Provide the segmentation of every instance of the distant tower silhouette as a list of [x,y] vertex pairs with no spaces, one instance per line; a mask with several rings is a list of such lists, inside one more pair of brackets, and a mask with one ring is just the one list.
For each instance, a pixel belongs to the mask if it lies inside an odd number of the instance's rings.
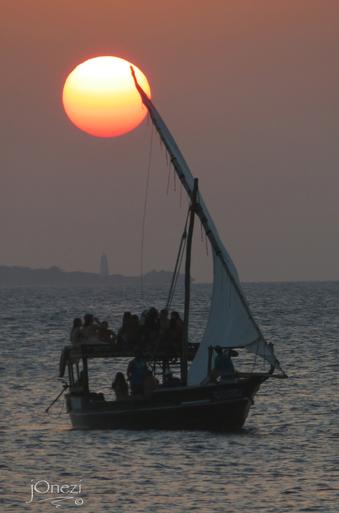
[[109,275],[108,260],[106,254],[104,254],[101,256],[100,263],[100,274],[102,277],[106,277]]

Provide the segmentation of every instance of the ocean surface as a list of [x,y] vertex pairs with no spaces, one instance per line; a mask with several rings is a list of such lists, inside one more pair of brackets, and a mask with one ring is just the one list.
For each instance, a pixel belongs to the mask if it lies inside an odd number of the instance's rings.
[[[338,414],[339,282],[246,284],[245,291],[255,316],[268,340],[272,341],[281,364],[289,376],[287,380],[271,379],[261,387],[244,428],[239,433],[217,434],[208,432],[106,431],[77,431],[71,429],[62,397],[46,415],[45,410],[62,388],[57,376],[60,351],[67,342],[72,318],[91,311],[117,329],[123,312],[127,310],[137,313],[150,306],[164,307],[167,291],[156,289],[145,290],[143,298],[137,289],[94,289],[22,288],[0,289],[1,357],[1,451],[0,465],[1,512],[39,512],[62,511],[130,513],[148,512],[165,513],[289,513],[314,512],[335,513],[339,512],[339,435]],[[209,286],[194,285],[190,338],[198,338],[203,331],[210,298]],[[77,505],[73,499],[52,504],[53,493],[62,485],[81,486]],[[109,397],[110,369],[101,390]],[[176,307],[182,311],[182,305],[178,299]],[[121,369],[127,362],[119,361]]]

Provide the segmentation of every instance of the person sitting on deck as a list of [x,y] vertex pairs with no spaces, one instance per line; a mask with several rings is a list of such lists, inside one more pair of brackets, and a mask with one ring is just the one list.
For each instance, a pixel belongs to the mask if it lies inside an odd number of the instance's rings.
[[129,396],[128,385],[124,376],[122,372],[117,372],[117,373],[113,382],[112,383],[112,389],[114,390],[116,397],[116,401],[124,400],[128,399]]
[[183,338],[184,324],[178,312],[172,310],[169,323],[168,334],[168,338],[170,349],[171,355],[177,355],[181,353]]
[[157,379],[155,377],[150,369],[146,369],[146,372],[143,385],[144,385],[144,396],[147,398],[151,398],[153,391],[158,387],[159,383]]
[[214,361],[213,377],[216,378],[220,377],[222,380],[231,378],[235,375],[235,371],[233,363],[231,357],[231,352],[229,349],[223,350],[220,346],[216,346],[215,351],[217,354]]
[[144,381],[147,374],[148,369],[146,363],[140,350],[137,350],[134,359],[129,362],[127,370],[127,375],[129,382],[130,380],[131,393],[133,396],[138,395],[143,395],[144,391]]
[[151,307],[147,312],[144,323],[143,328],[143,343],[144,347],[148,350],[154,350],[158,339],[159,333],[159,314],[157,308]]
[[181,379],[173,375],[172,371],[169,369],[167,369],[164,375],[164,386],[167,387],[177,387],[182,385],[182,383]]
[[79,346],[84,339],[84,336],[82,330],[82,322],[81,318],[75,318],[73,321],[73,325],[70,334],[70,340],[73,346]]
[[168,335],[170,323],[170,321],[168,317],[168,310],[163,308],[160,312],[159,321],[158,346],[160,350],[160,352],[164,352],[165,354],[169,352],[169,339]]
[[132,316],[131,312],[128,311],[123,313],[122,323],[121,327],[118,332],[117,339],[118,347],[121,349],[128,349],[130,344],[129,337],[129,333],[131,324]]
[[138,315],[134,314],[133,314],[129,322],[127,333],[129,346],[135,350],[139,347],[141,347],[142,341],[141,327],[140,326],[139,319]]
[[84,341],[88,343],[98,343],[99,341],[98,336],[98,332],[99,326],[95,321],[94,316],[91,314],[86,314],[84,317],[84,322],[82,330],[82,333],[85,340]]
[[108,323],[107,321],[103,321],[99,323],[98,333],[98,337],[101,342],[108,343],[113,343],[115,338],[115,333],[114,335],[113,331],[108,328]]

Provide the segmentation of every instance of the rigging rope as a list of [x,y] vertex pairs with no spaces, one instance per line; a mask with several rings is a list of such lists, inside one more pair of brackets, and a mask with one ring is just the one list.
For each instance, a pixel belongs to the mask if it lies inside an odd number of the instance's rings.
[[[189,207],[185,223],[183,234],[181,238],[178,252],[174,270],[172,275],[172,279],[169,292],[168,297],[166,304],[166,309],[169,310],[173,299],[176,287],[177,282],[180,272],[182,262],[185,251],[187,236],[187,226],[189,221],[190,211]],[[154,348],[152,356],[153,362],[153,372],[155,372],[156,361],[156,357],[159,348],[160,338],[158,338],[157,342]]]
[[180,243],[176,261],[172,277],[170,288],[166,305],[166,309],[170,308],[174,295],[177,283],[185,250],[187,237],[187,227],[189,219],[190,209],[189,207],[186,219],[183,234]]
[[169,164],[168,167],[168,176],[167,185],[166,194],[168,197],[170,186],[171,172],[171,168]]
[[147,169],[145,192],[142,222],[141,242],[140,247],[140,285],[141,295],[143,295],[143,289],[144,267],[144,246],[145,232],[146,218],[148,199],[151,168],[152,161],[153,139],[153,135],[154,129],[152,124],[151,131],[150,144],[149,149]]

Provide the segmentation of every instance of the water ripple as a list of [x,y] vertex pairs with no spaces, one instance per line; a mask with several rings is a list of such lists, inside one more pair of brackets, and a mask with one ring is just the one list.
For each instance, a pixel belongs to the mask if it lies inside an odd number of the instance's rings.
[[[60,484],[82,481],[84,504],[79,510],[87,513],[100,512],[213,513],[293,513],[312,512],[337,513],[338,509],[338,407],[334,389],[338,383],[339,283],[250,284],[245,287],[252,308],[267,338],[274,342],[279,357],[291,379],[283,381],[273,380],[262,387],[243,431],[235,434],[222,434],[179,432],[76,431],[71,429],[62,403],[58,404],[47,417],[44,411],[61,387],[56,378],[59,353],[67,338],[71,319],[91,310],[118,328],[122,311],[129,310],[139,312],[147,305],[163,306],[167,291],[149,290],[145,300],[135,291],[108,289],[0,289],[0,317],[3,335],[1,343],[1,382],[3,400],[1,422],[2,456],[0,484],[4,491],[2,511],[53,511],[53,505],[24,504],[29,499],[30,483],[43,479]],[[210,288],[196,285],[193,289],[192,334],[199,338],[204,328],[203,318],[208,309]],[[176,307],[182,310],[182,301],[177,299]],[[107,382],[104,394],[111,393]],[[123,370],[126,362],[120,361],[119,365]]]

